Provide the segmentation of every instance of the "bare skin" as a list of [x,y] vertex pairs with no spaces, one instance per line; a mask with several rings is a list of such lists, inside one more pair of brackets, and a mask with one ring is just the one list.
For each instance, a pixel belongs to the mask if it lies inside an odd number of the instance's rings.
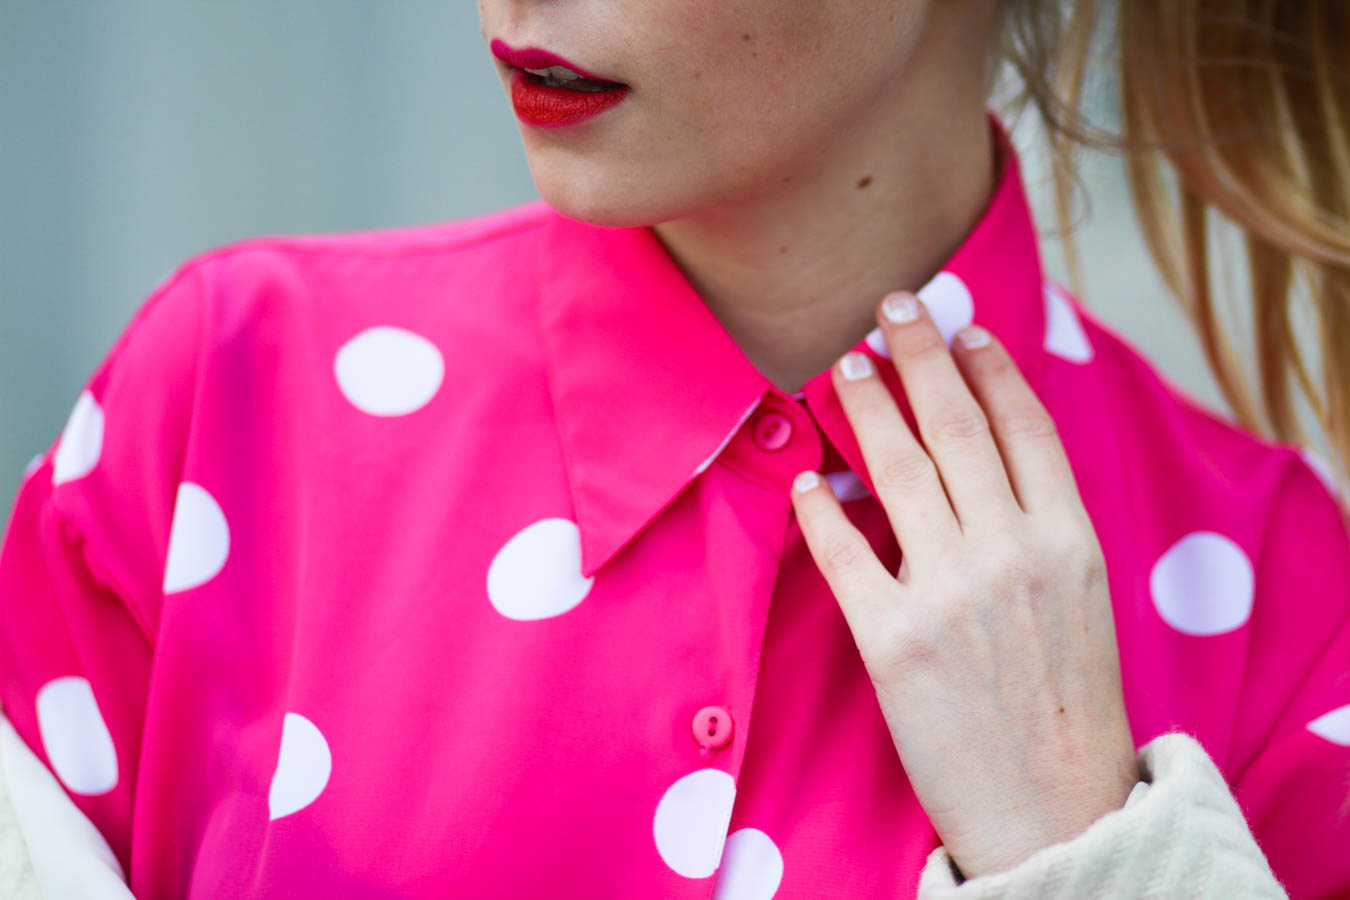
[[968,878],[1009,868],[1050,843],[1068,839],[1123,803],[1137,775],[1102,554],[1051,419],[998,341],[953,355],[926,314],[904,326],[884,319],[877,304],[885,293],[923,286],[978,222],[993,188],[994,152],[985,116],[985,69],[999,14],[997,0],[849,0],[478,0],[484,37],[518,48],[541,47],[633,90],[622,103],[588,122],[556,130],[520,125],[531,169],[543,199],[566,216],[603,226],[651,226],[701,296],[753,363],[781,390],[792,393],[881,326],[923,434],[913,435],[874,373],[831,369],[831,376],[905,557],[899,573],[887,573],[821,481],[808,478],[791,494],[797,521],[850,626],[906,773],[943,843]]
[[[542,47],[633,88],[623,103],[593,120],[559,130],[520,125],[529,164],[540,194],[552,207],[578,220],[609,226],[651,225],[705,302],[754,364],[780,389],[793,393],[871,330],[876,299],[893,288],[917,288],[931,278],[977,222],[993,189],[993,150],[985,118],[985,72],[998,9],[993,0],[861,0],[840,5],[805,0],[478,0],[484,40],[501,39],[513,47]],[[508,91],[510,68],[494,60]]]
[[904,558],[892,576],[815,473],[803,473],[792,494],[794,511],[814,559],[845,615],[911,784],[949,854],[967,878],[1011,868],[1043,847],[1072,838],[1124,803],[1140,775],[1123,695],[1117,641],[1105,560],[1053,421],[997,337],[975,324],[958,333],[950,348],[913,294],[904,294],[918,306],[919,317],[903,324],[890,321],[879,307],[876,316],[920,428],[915,436],[864,354],[848,353],[831,371],[832,383],[855,433]]

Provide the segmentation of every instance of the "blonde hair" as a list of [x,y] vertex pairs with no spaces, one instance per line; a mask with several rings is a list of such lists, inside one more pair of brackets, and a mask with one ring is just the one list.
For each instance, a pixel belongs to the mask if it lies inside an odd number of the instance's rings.
[[[1118,0],[1104,17],[1099,0],[1005,0],[996,61],[1015,70],[1020,88],[1012,103],[1019,114],[1030,100],[1041,117],[1053,157],[1056,208],[1073,288],[1083,293],[1070,222],[1077,149],[1087,147],[1124,151],[1132,201],[1150,255],[1194,324],[1217,383],[1243,426],[1254,433],[1308,446],[1293,408],[1291,377],[1311,408],[1334,455],[1331,465],[1340,489],[1342,515],[1350,529],[1346,469],[1350,464],[1350,283],[1350,68],[1343,49],[1350,40],[1350,5],[1343,0]],[[1209,242],[1215,218],[1240,231],[1249,275],[1259,408],[1220,320],[1211,283]],[[1098,70],[1115,73],[1122,133],[1112,134],[1087,122],[1082,110],[1085,85]],[[1291,325],[1291,313],[1300,299],[1309,304],[1320,360],[1320,378],[1315,386]],[[1101,65],[1101,35],[1117,48],[1115,66]]]

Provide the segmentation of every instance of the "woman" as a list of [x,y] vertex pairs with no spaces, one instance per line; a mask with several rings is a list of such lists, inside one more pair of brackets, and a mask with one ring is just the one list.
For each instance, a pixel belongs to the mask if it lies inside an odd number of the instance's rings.
[[[244,241],[192,258],[153,294],[88,383],[58,441],[21,486],[0,558],[5,765],[18,819],[77,814],[42,797],[69,797],[90,824],[82,851],[27,835],[38,879],[73,892],[77,858],[107,888],[141,896],[667,897],[1346,896],[1350,891],[1345,775],[1350,772],[1350,544],[1334,491],[1292,439],[1281,370],[1265,369],[1277,438],[1218,419],[1165,382],[1134,349],[1043,276],[1015,152],[985,98],[1006,37],[1035,89],[1080,82],[1093,10],[1079,3],[1060,40],[1051,2],[867,0],[853,4],[479,0],[482,28],[517,116],[542,201],[436,227]],[[1121,4],[1122,66],[1130,137],[1165,140],[1183,187],[1184,230],[1153,222],[1148,235],[1198,315],[1206,315],[1203,204],[1229,211],[1250,233],[1265,360],[1293,347],[1284,312],[1290,258],[1309,268],[1327,335],[1344,335],[1347,83],[1329,56],[1347,21],[1332,3],[1222,4]],[[1341,456],[1349,450],[1345,363],[1325,352],[1328,400],[1319,410]],[[1216,120],[1244,136],[1240,143],[1189,141]],[[1141,162],[1136,184],[1145,211],[1161,202]]]

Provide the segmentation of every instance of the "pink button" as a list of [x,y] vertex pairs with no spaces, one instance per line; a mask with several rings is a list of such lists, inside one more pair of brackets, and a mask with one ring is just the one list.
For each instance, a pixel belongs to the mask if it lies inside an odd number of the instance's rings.
[[792,436],[793,428],[791,421],[786,415],[775,411],[768,411],[754,422],[752,434],[754,442],[759,449],[768,452],[780,450],[788,443]]
[[710,749],[720,749],[730,742],[734,728],[734,723],[730,714],[725,708],[718,706],[706,706],[698,711],[693,718],[692,729],[695,740],[701,745]]

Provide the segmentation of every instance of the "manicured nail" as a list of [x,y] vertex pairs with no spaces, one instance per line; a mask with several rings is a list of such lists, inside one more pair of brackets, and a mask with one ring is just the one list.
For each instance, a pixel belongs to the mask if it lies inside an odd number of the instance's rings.
[[905,324],[916,320],[920,316],[919,302],[913,295],[902,293],[893,293],[886,296],[882,303],[883,315],[891,322],[897,324]]
[[987,330],[977,325],[970,325],[958,332],[957,337],[966,348],[971,349],[982,347],[990,343],[990,336]]
[[870,376],[874,371],[871,361],[865,354],[855,351],[850,351],[843,356],[840,361],[840,370],[846,380],[856,380]]
[[793,487],[796,492],[803,493],[816,487],[819,483],[819,478],[814,470],[806,470],[801,472],[794,478]]

